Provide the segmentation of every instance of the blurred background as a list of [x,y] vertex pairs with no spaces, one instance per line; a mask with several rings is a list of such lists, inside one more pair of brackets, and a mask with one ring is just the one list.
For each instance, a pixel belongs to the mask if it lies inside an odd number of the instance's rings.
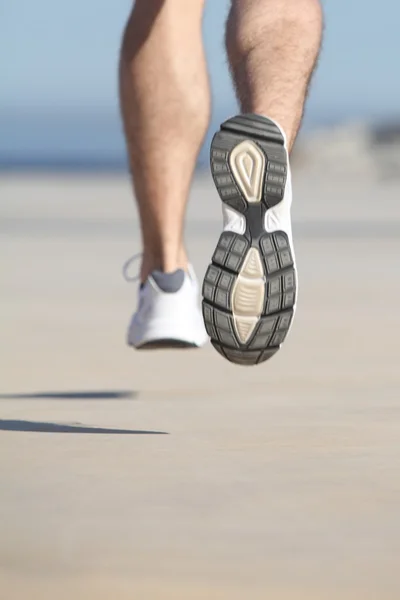
[[[293,227],[300,285],[296,320],[284,348],[270,361],[256,368],[238,368],[224,360],[208,345],[197,352],[134,352],[125,346],[125,332],[136,303],[137,285],[128,286],[121,276],[122,263],[141,248],[139,226],[126,164],[117,100],[117,66],[120,38],[131,2],[103,0],[0,0],[0,600],[267,600],[398,600],[400,543],[400,382],[399,359],[400,150],[399,3],[395,0],[325,0],[326,39],[313,83],[302,130],[294,155]],[[222,120],[237,110],[222,46],[228,0],[208,0],[203,24],[213,92],[213,116],[192,188],[187,215],[186,237],[191,260],[201,280],[220,232],[220,201],[207,170],[209,137]]]
[[[98,169],[123,170],[126,164],[117,103],[117,63],[121,33],[131,5],[130,0],[122,0],[113,4],[105,0],[78,2],[55,3],[48,0],[3,3],[1,11],[0,38],[0,59],[2,78],[0,108],[0,169]],[[378,6],[371,0],[325,0],[326,31],[320,66],[315,77],[304,123],[303,135],[321,128],[358,124],[358,129],[350,134],[357,153],[368,150],[363,146],[370,141],[388,142],[400,130],[400,81],[397,75],[396,61],[400,51],[400,38],[397,32],[400,8],[394,0],[382,0]],[[213,89],[214,106],[211,130],[215,129],[223,119],[237,110],[227,68],[223,46],[223,27],[228,8],[227,0],[207,3],[204,25],[204,35]],[[208,160],[206,147],[199,158],[203,164]],[[392,132],[390,137],[385,130],[389,126]]]

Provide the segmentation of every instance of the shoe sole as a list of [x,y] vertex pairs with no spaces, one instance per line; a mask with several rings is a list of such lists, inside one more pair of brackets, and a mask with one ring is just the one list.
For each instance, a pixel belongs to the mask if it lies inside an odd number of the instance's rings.
[[200,347],[194,343],[187,342],[179,340],[171,339],[160,339],[146,342],[138,346],[134,346],[131,344],[129,344],[137,350],[142,350],[140,351],[149,350],[166,350],[170,349],[174,350],[187,349],[197,349]]
[[[282,227],[283,221],[279,219],[279,205],[283,205],[285,189],[288,176],[288,161],[282,133],[273,121],[257,115],[242,115],[231,119],[221,125],[221,130],[215,134],[211,146],[211,170],[215,185],[223,203],[245,218],[243,233],[225,231],[221,234],[203,283],[203,316],[206,329],[213,345],[220,354],[233,363],[245,365],[254,365],[266,361],[278,351],[290,328],[295,309],[297,281],[294,254],[291,244],[291,236]],[[271,231],[265,230],[266,214],[267,218]]]

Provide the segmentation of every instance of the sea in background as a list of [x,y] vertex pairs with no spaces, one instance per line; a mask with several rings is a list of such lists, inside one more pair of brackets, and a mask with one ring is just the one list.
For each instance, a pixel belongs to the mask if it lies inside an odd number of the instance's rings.
[[[126,171],[126,157],[118,110],[117,87],[117,68],[121,34],[132,3],[124,0],[112,5],[106,0],[60,3],[49,0],[39,0],[34,3],[7,3],[0,24],[0,68],[2,75],[0,106],[0,169],[3,173],[9,171]],[[324,41],[318,68],[312,82],[304,123],[297,148],[317,131],[324,129],[324,145],[336,139],[337,125],[341,131],[346,124],[353,133],[355,125],[373,128],[389,123],[392,129],[398,131],[400,86],[399,79],[393,76],[400,49],[400,39],[397,33],[400,9],[395,0],[381,0],[379,13],[371,0],[353,0],[350,4],[345,0],[323,0],[325,19]],[[199,167],[208,164],[208,146],[213,133],[222,121],[237,111],[224,48],[224,25],[229,7],[229,0],[214,2],[209,0],[206,4],[203,26],[205,51],[209,67],[213,106],[211,124],[199,157]]]
[[[56,112],[41,111],[31,114],[21,111],[0,113],[0,171],[27,171],[95,172],[99,171],[122,172],[128,170],[121,121],[117,111],[109,111],[102,113],[95,110],[91,112]],[[333,132],[339,127],[351,129],[355,124],[360,123],[371,129],[389,128],[388,119],[379,119],[371,120],[356,119],[354,115],[312,115],[306,116],[299,140],[300,148],[308,138],[318,131]],[[199,156],[198,167],[203,169],[208,163],[208,148],[213,134],[223,120],[236,112],[237,107],[233,104],[226,107],[221,107],[214,111],[204,143]],[[390,128],[396,132],[398,128],[395,120],[390,122]]]

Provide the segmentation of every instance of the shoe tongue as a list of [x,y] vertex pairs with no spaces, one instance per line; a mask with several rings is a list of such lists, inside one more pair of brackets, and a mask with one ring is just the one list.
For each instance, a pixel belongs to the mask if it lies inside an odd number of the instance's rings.
[[174,293],[178,291],[182,287],[185,277],[185,271],[182,269],[177,269],[176,271],[169,273],[165,273],[158,270],[154,270],[151,274],[151,276],[157,285],[163,292],[170,293]]

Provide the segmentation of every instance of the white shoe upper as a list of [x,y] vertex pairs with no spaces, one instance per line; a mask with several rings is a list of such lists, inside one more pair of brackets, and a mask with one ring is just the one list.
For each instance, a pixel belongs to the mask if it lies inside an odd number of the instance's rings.
[[[170,275],[157,272],[151,274],[139,290],[138,307],[132,318],[129,328],[127,338],[128,344],[139,349],[147,344],[165,344],[169,342],[200,347],[206,343],[208,338],[204,325],[198,298],[199,292],[197,279],[192,268],[189,268],[189,272],[178,271]],[[168,285],[170,276],[172,285]]]

